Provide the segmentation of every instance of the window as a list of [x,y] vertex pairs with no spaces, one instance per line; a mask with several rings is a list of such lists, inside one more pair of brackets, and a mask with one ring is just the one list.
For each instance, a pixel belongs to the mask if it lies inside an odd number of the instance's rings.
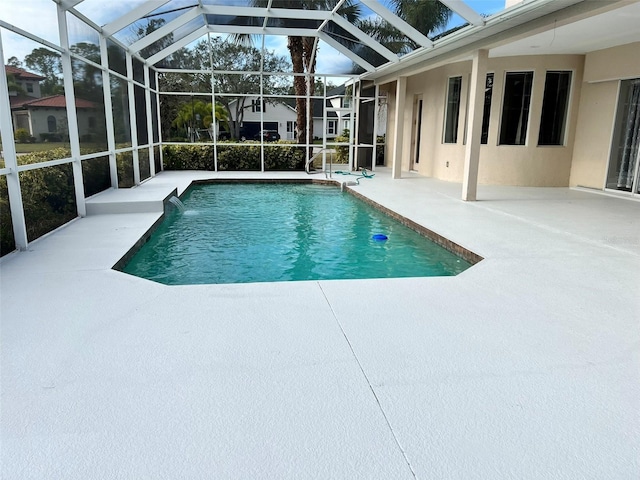
[[265,104],[264,100],[260,101],[261,100],[253,100],[252,103],[252,112],[264,112],[266,111]]
[[350,130],[350,120],[344,120],[343,125],[343,129],[346,130]]
[[568,102],[572,73],[567,71],[547,71],[546,76],[545,87],[543,101],[538,145],[563,145],[564,141]]
[[494,77],[494,73],[488,73],[486,77],[485,90],[484,102],[483,117],[481,133],[481,144],[488,144],[488,138],[490,115],[492,96]]
[[453,77],[449,78],[446,109],[445,120],[444,143],[457,143],[460,102],[462,77]]
[[57,130],[57,121],[54,115],[49,115],[47,118],[48,132],[51,133],[55,133]]
[[26,89],[28,93],[33,93],[34,91],[33,84],[31,83],[26,83]]
[[342,100],[342,108],[350,108],[351,104],[351,98],[349,97],[344,97]]
[[533,78],[533,72],[506,73],[504,92],[504,100],[502,112],[500,135],[500,145],[525,145],[526,139]]
[[297,136],[296,132],[297,122],[293,121],[287,121],[286,127],[287,137],[288,140],[292,140],[296,138]]
[[337,121],[335,120],[328,120],[327,123],[327,134],[330,135],[334,135],[336,134],[337,126]]

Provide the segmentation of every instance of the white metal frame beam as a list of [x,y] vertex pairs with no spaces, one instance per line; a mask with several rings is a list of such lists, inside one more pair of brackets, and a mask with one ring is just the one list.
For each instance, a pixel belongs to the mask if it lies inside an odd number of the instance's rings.
[[158,29],[139,40],[131,44],[129,48],[133,51],[138,52],[144,48],[148,47],[156,41],[171,33],[194,19],[202,13],[200,7],[194,7],[194,8],[184,13],[178,17],[162,26]]
[[66,10],[73,8],[84,1],[85,0],[61,0],[58,4]]
[[318,37],[326,43],[346,56],[354,62],[359,65],[366,70],[370,72],[375,71],[377,67],[375,67],[354,53],[343,45],[336,41],[324,32],[319,32]]
[[187,45],[193,41],[203,36],[210,30],[205,26],[203,26],[186,36],[181,39],[170,46],[155,54],[148,58],[146,61],[148,65],[153,65],[163,59],[172,54],[181,48]]
[[470,23],[477,26],[481,26],[485,24],[484,19],[463,0],[438,0],[443,4],[459,15]]
[[365,45],[371,48],[391,62],[395,63],[399,61],[399,57],[374,39],[356,27],[341,16],[336,14],[332,16],[331,20],[339,26],[353,35]]
[[[11,172],[6,175],[9,202],[13,228],[14,240],[17,250],[27,250],[28,242],[22,197],[19,178],[13,126],[8,89],[8,84],[4,64],[0,68],[0,132],[3,138],[2,143],[6,167]],[[3,53],[1,31],[0,32],[0,58],[5,58]]]
[[361,0],[362,3],[379,15],[385,20],[419,45],[426,48],[430,47],[434,44],[430,39],[401,19],[388,9],[376,0]]
[[80,158],[80,143],[74,86],[73,81],[73,74],[67,23],[66,11],[62,6],[58,5],[57,10],[59,32],[61,44],[64,50],[61,54],[61,61],[63,76],[64,93],[66,106],[67,125],[72,161],[72,169],[77,211],[78,216],[82,217],[86,217],[86,207],[84,191],[84,184],[82,166]]
[[213,6],[207,5],[202,5],[202,13],[214,15],[235,16],[260,18],[262,17],[296,19],[319,20],[324,20],[331,17],[331,11],[323,10],[290,9],[276,8],[254,7],[229,6],[217,5]]
[[135,8],[126,14],[111,22],[103,27],[103,33],[106,35],[111,35],[119,31],[137,21],[166,4],[172,0],[149,0]]

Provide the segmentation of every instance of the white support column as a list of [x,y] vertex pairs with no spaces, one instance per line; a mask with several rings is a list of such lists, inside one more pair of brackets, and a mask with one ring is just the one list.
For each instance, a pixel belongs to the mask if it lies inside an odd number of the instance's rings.
[[373,145],[372,166],[371,170],[375,171],[376,164],[377,150],[378,147],[377,142],[378,135],[377,134],[378,130],[379,114],[380,110],[379,101],[379,86],[376,83],[374,93],[374,108],[373,131]]
[[[0,134],[2,137],[2,148],[6,167],[12,171],[6,175],[8,192],[15,244],[17,249],[23,251],[27,249],[28,243],[21,190],[17,168],[17,158],[11,113],[10,102],[8,92],[8,84],[4,64],[0,70]],[[4,59],[1,34],[0,29],[0,59]]]
[[59,33],[63,52],[61,52],[61,61],[63,74],[64,92],[66,104],[68,129],[71,152],[75,195],[76,199],[77,212],[80,217],[86,217],[86,209],[82,168],[80,157],[80,149],[77,117],[71,58],[69,50],[69,43],[66,16],[66,10],[58,3],[57,8]]
[[354,122],[354,143],[353,141],[354,148],[353,163],[350,167],[350,170],[357,170],[358,166],[358,160],[360,140],[359,123],[360,112],[361,94],[362,83],[358,80],[356,83],[354,80],[354,93],[353,98],[355,115],[353,120]]
[[264,33],[261,37],[260,68],[260,93],[259,97],[260,111],[260,154],[261,172],[265,173],[265,139],[263,134],[264,128],[264,111],[266,106],[263,95],[264,95],[264,68],[265,46],[265,36]]
[[406,101],[406,95],[407,77],[399,77],[396,82],[396,93],[395,116],[394,128],[392,133],[393,137],[392,170],[392,179],[401,179],[402,158],[403,156],[404,130],[404,113]]
[[327,160],[326,156],[327,142],[327,133],[328,121],[327,114],[328,116],[327,107],[327,87],[326,83],[327,79],[326,76],[323,76],[323,98],[322,102],[323,108],[322,107],[323,116],[322,127],[323,131],[322,140],[322,170],[325,171],[327,170]]
[[135,91],[133,81],[133,66],[131,52],[126,52],[126,65],[127,75],[128,97],[130,121],[131,137],[133,162],[134,184],[139,185],[141,181],[140,176],[137,130],[135,100]]
[[111,184],[111,188],[118,188],[118,181],[117,164],[115,150],[116,146],[115,141],[112,98],[111,95],[110,76],[108,70],[108,51],[106,38],[100,33],[100,43],[101,61],[103,68],[102,73],[103,91],[105,111],[105,124],[107,132],[107,146],[109,153],[109,165]]
[[[152,145],[153,143],[153,123],[151,107],[150,76],[148,65],[144,65],[145,100],[146,109],[147,113],[146,118],[147,119],[148,145]],[[155,168],[155,161],[154,148],[152,146],[148,147],[149,153],[150,176],[152,177],[156,175]]]
[[160,145],[159,149],[160,155],[160,161],[161,171],[165,170],[164,169],[163,159],[162,140],[163,142],[162,134],[162,130],[161,115],[160,111],[161,107],[160,101],[160,97],[159,77],[158,72],[154,71],[155,78],[156,92],[156,103],[157,107],[156,111],[157,117],[158,138],[158,142]]
[[[357,110],[356,103],[356,79],[352,77],[351,82],[351,90],[350,107],[351,111],[350,116],[349,143],[348,150],[349,154],[348,163],[348,170],[353,172],[354,168],[354,152],[355,148],[354,146],[356,139],[357,116],[356,114]],[[345,92],[345,99],[346,97],[346,90]]]
[[207,33],[207,47],[209,59],[210,82],[212,103],[213,134],[213,143],[214,147],[213,151],[214,155],[214,171],[218,172],[217,144],[220,126],[216,117],[216,99],[215,84],[213,62],[213,56],[211,40],[211,34]]
[[467,131],[467,141],[465,150],[463,182],[462,191],[462,199],[466,201],[475,201],[477,193],[478,174],[481,139],[482,122],[484,105],[484,92],[485,88],[488,54],[488,50],[478,50],[473,54],[471,79],[469,89],[469,97]]

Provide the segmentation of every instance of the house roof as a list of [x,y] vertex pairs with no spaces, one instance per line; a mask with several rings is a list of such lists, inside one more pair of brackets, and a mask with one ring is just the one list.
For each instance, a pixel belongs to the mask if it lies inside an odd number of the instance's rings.
[[[323,118],[324,111],[323,110],[323,99],[316,98],[312,100],[312,117],[317,118]],[[287,98],[282,101],[290,107],[295,111],[296,105],[296,98]],[[327,118],[337,118],[337,115],[335,111],[327,111]]]
[[43,81],[46,77],[35,74],[27,71],[21,68],[9,65],[5,65],[5,70],[7,74],[12,75],[18,79],[25,80]]
[[[11,109],[42,108],[66,108],[66,100],[64,95],[55,95],[46,97],[33,99],[33,97],[21,96],[16,96],[10,97],[10,101]],[[75,100],[76,108],[81,109],[95,109],[98,105],[95,103],[84,99],[76,98]]]

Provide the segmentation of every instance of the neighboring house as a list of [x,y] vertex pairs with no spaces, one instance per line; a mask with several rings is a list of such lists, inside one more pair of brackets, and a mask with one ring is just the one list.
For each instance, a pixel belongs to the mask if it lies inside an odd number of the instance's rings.
[[[532,186],[580,186],[596,189],[640,193],[640,31],[637,21],[640,16],[640,2],[592,2],[573,5],[569,1],[565,10],[549,15],[535,9],[540,2],[508,0],[504,18],[494,20],[492,35],[482,36],[471,30],[440,50],[435,48],[408,65],[401,64],[376,72],[374,81],[388,92],[389,106],[388,132],[395,132],[396,138],[387,135],[387,164],[394,167],[394,176],[399,177],[401,171],[413,170],[423,175],[453,182],[474,183],[474,169],[477,164],[477,183],[486,184]],[[468,131],[480,141],[479,151],[467,147]],[[474,111],[470,104],[473,90],[480,93]],[[473,68],[477,71],[477,83],[473,82]],[[477,111],[475,124],[470,114]]]
[[[297,114],[295,108],[295,98],[277,98],[272,101],[265,98],[261,104],[259,97],[252,97],[247,99],[245,106],[241,129],[241,135],[248,139],[254,138],[261,129],[268,130],[273,130],[278,132],[283,140],[295,140],[295,131]],[[322,138],[324,117],[323,100],[314,98],[312,104],[313,108],[312,113],[314,121],[314,138]],[[327,122],[326,135],[327,139],[331,139],[340,134],[337,112],[326,110]],[[231,120],[236,121],[232,114]],[[234,112],[233,106],[230,111]],[[329,109],[331,105],[327,103]],[[261,119],[263,123],[261,128]]]
[[346,86],[343,85],[327,92],[327,100],[332,109],[335,111],[337,119],[337,129],[340,134],[344,130],[352,130],[351,119],[352,97],[347,94]]
[[37,98],[41,98],[40,82],[47,78],[30,72],[29,72],[21,68],[9,65],[5,65],[5,70],[7,75],[12,77],[16,86],[22,89],[27,97]]
[[[24,94],[13,91],[8,92],[12,114],[14,129],[25,129],[38,141],[59,141],[68,139],[68,121],[66,111],[66,101],[64,95],[56,95],[41,98],[40,82],[46,78],[16,67],[5,66],[7,73],[13,77],[17,86],[23,89]],[[98,115],[99,105],[91,101],[75,98],[77,119],[80,138],[90,139],[94,132],[104,130],[103,115]],[[99,119],[102,121],[102,125],[98,125]]]

